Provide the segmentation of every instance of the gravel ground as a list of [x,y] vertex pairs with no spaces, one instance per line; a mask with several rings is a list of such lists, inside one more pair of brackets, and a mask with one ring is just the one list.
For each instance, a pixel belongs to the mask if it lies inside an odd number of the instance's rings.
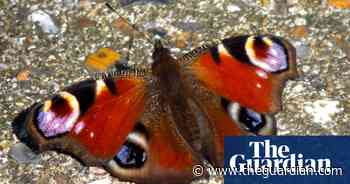
[[[212,39],[222,39],[231,35],[251,33],[272,34],[288,38],[297,49],[299,77],[297,80],[288,82],[283,95],[284,109],[277,116],[279,135],[350,135],[350,64],[350,10],[340,6],[333,1],[317,0],[262,0],[258,1],[248,0],[191,0],[121,0],[120,3],[111,2],[119,13],[138,26],[140,30],[160,33],[169,43],[169,47],[182,49],[171,49],[178,56]],[[41,100],[65,86],[93,75],[93,71],[87,69],[84,60],[87,55],[102,47],[110,47],[117,51],[125,58],[128,51],[129,32],[127,27],[120,25],[120,19],[105,6],[102,0],[91,1],[85,0],[33,0],[29,1],[11,0],[0,0],[0,149],[0,183],[120,183],[99,169],[84,167],[70,157],[52,152],[41,154],[37,162],[30,164],[20,164],[7,155],[9,150],[17,141],[11,132],[10,123],[16,114],[36,101]],[[145,66],[149,62],[152,46],[141,35],[136,35],[130,54],[131,64]],[[220,179],[214,178],[208,183],[220,183]]]

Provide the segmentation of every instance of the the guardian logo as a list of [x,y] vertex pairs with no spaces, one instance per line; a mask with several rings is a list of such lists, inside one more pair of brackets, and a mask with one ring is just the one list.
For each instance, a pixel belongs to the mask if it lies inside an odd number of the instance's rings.
[[225,176],[225,183],[248,183],[271,184],[280,184],[281,182],[285,184],[306,184],[310,183],[327,184],[333,183],[340,184],[349,184],[350,176],[347,171],[350,171],[350,136],[238,136],[234,137],[225,137],[225,167],[208,169],[210,174]]
[[291,153],[289,146],[285,145],[277,145],[271,144],[269,139],[262,141],[253,141],[249,142],[249,148],[253,149],[249,153],[253,155],[239,154],[232,155],[229,161],[230,168],[237,170],[242,171],[249,169],[265,168],[278,169],[285,168],[283,169],[292,168],[302,168],[313,169],[314,171],[321,170],[327,168],[331,168],[332,164],[330,158],[304,158],[304,155],[301,153]]

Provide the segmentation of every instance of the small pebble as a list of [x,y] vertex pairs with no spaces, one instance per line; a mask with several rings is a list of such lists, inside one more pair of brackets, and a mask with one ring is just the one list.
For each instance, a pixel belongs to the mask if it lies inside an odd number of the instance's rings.
[[29,15],[29,20],[35,23],[38,23],[41,28],[43,32],[52,34],[56,34],[59,32],[59,28],[58,28],[53,20],[49,14],[42,10],[37,10],[33,12]]
[[227,10],[230,12],[236,12],[241,11],[241,8],[238,6],[234,4],[231,4],[227,6]]
[[0,71],[5,70],[9,68],[8,65],[1,63],[0,64]]
[[10,148],[9,155],[19,163],[21,164],[24,163],[36,163],[39,161],[38,156],[38,155],[33,152],[29,147],[22,143],[18,143],[14,145]]

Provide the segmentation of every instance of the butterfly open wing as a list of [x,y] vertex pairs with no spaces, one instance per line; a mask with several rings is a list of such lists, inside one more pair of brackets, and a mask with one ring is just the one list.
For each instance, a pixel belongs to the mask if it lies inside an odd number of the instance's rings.
[[150,97],[150,91],[155,91],[148,86],[152,83],[143,75],[130,72],[126,74],[112,77],[107,77],[102,80],[89,80],[78,83],[67,88],[42,104],[36,104],[21,113],[13,122],[14,131],[20,140],[36,151],[41,152],[48,150],[59,150],[74,156],[87,165],[93,165],[107,168],[114,176],[127,181],[133,181],[139,183],[188,183],[193,180],[192,169],[193,165],[200,164],[200,160],[176,129],[171,113],[166,107],[161,106],[157,97]]
[[242,106],[250,108],[257,112],[266,113],[275,113],[281,109],[281,93],[286,80],[297,76],[295,50],[290,43],[280,38],[271,36],[241,36],[237,37],[232,37],[224,40],[216,46],[211,46],[200,54],[196,54],[196,57],[192,57],[190,62],[186,67],[202,84],[219,95],[231,101],[239,102]]
[[131,132],[140,115],[143,111],[145,94],[145,82],[141,76],[136,75],[120,76],[112,78],[107,76],[104,80],[88,80],[72,85],[43,103],[34,105],[22,113],[14,120],[13,125],[14,132],[18,136],[20,140],[26,143],[34,149],[40,152],[51,149],[60,150],[75,156],[88,165],[100,165],[103,161],[112,159],[125,140],[129,132]]
[[286,80],[293,78],[297,76],[295,50],[289,42],[280,38],[271,36],[240,36],[229,38],[214,46],[204,47],[186,55],[178,61],[182,68],[182,73],[186,85],[192,92],[194,100],[204,113],[207,121],[201,121],[209,124],[210,130],[207,137],[214,140],[208,142],[215,143],[211,145],[206,145],[207,149],[212,151],[206,153],[214,165],[223,166],[224,136],[232,136],[252,134],[261,135],[270,135],[276,133],[276,126],[272,115],[281,109],[281,94]]

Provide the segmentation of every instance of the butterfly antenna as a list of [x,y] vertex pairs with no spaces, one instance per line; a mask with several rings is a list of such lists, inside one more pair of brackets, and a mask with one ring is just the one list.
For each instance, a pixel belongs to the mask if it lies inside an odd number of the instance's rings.
[[116,11],[115,7],[114,9],[108,2],[104,4],[112,11],[118,15],[123,22],[130,26],[133,30],[142,35],[143,35],[143,36],[149,43],[153,44],[153,42],[151,38],[146,34],[145,33],[145,32],[140,31],[138,27],[134,24],[131,24],[129,21]]

